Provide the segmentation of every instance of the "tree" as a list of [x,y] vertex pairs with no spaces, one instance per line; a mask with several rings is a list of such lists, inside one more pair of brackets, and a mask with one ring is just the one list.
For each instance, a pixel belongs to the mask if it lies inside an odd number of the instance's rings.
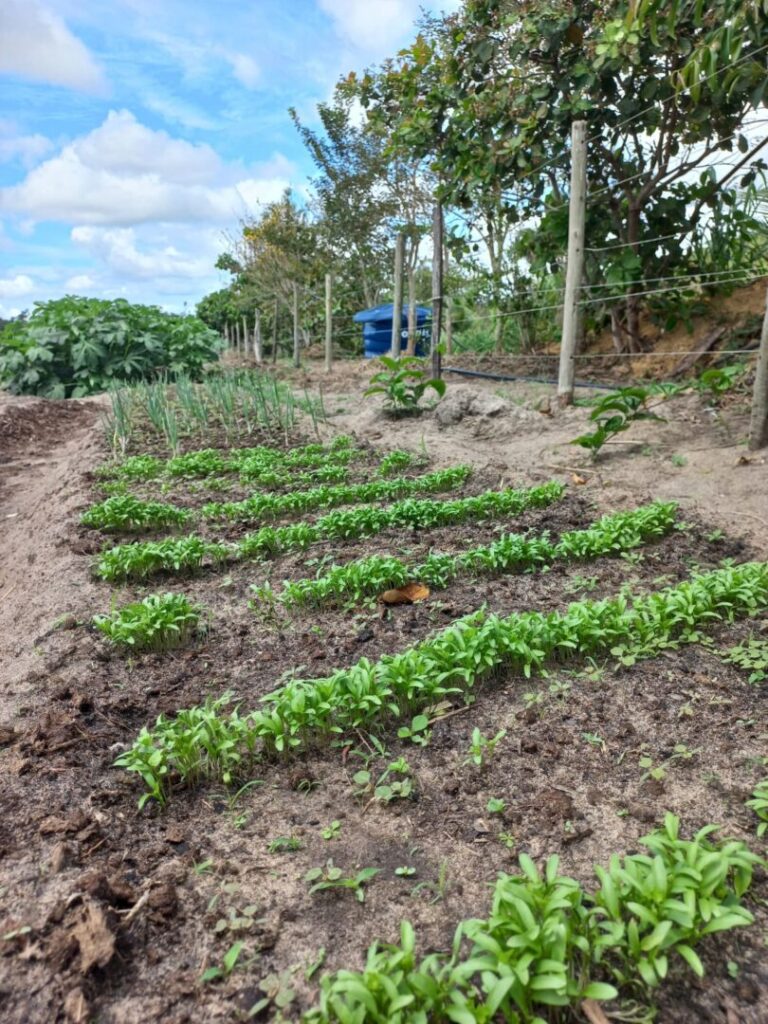
[[359,300],[351,302],[358,307],[374,307],[380,300],[381,292],[389,285],[392,247],[389,223],[397,210],[390,186],[388,161],[382,134],[354,125],[352,98],[337,90],[332,103],[321,103],[316,106],[323,132],[313,130],[303,125],[295,109],[290,107],[289,113],[319,172],[311,182],[317,198],[325,244],[333,260],[333,268],[337,281],[342,276],[349,281],[350,290],[359,293]]
[[[748,183],[760,168],[754,162],[765,136],[752,145],[743,126],[748,113],[766,102],[765,50],[768,45],[768,1],[758,0],[609,0],[599,3],[586,0],[468,0],[458,14],[426,22],[413,47],[355,82],[373,122],[386,125],[395,146],[413,158],[429,159],[445,198],[466,207],[499,191],[517,219],[541,219],[541,244],[549,243],[551,259],[565,249],[564,213],[568,190],[568,141],[573,120],[588,120],[590,205],[587,229],[591,247],[618,246],[591,260],[592,277],[613,285],[617,297],[608,300],[621,344],[635,351],[640,345],[639,302],[644,280],[682,257],[691,231],[702,223],[711,204],[733,182]],[[738,154],[726,174],[690,179],[718,153]]]

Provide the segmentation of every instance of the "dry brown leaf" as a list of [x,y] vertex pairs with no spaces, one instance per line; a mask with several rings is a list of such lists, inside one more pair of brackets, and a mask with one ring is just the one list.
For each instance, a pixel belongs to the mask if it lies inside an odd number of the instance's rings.
[[428,587],[419,583],[410,583],[400,588],[395,588],[388,590],[381,594],[379,599],[383,604],[388,605],[413,604],[424,600],[429,597],[430,592]]
[[81,973],[85,974],[96,966],[103,967],[107,965],[114,954],[115,946],[115,937],[109,927],[104,913],[98,905],[92,902],[86,902],[74,927],[72,933],[79,945],[81,958]]
[[576,485],[585,485],[589,482],[586,478],[575,473],[572,473],[572,482]]
[[581,1004],[582,1011],[591,1024],[610,1024],[609,1018],[605,1014],[600,1005],[594,999],[584,999]]

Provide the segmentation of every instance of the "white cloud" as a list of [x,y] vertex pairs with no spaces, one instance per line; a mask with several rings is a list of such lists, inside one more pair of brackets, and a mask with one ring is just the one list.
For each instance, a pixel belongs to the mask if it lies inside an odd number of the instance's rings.
[[115,273],[132,279],[153,280],[159,277],[176,277],[200,279],[210,277],[213,262],[211,254],[191,256],[183,254],[174,244],[167,244],[141,250],[137,247],[137,233],[131,228],[106,229],[87,226],[73,228],[71,234],[72,240],[109,267]]
[[0,70],[32,79],[91,93],[105,93],[106,81],[102,71],[84,44],[72,33],[58,16],[33,0],[2,0],[0,7]]
[[261,76],[259,67],[255,60],[250,56],[242,53],[226,54],[226,58],[232,67],[235,78],[247,89],[255,89],[259,83]]
[[237,164],[226,165],[210,146],[189,143],[143,126],[128,111],[111,112],[101,127],[67,145],[61,152],[33,169],[20,184],[0,189],[0,208],[36,221],[51,220],[80,225],[127,226],[153,222],[206,223],[228,224],[257,204],[276,200],[289,184],[284,163],[279,169],[274,157],[266,175],[253,169],[250,173]]
[[19,274],[12,278],[0,278],[0,298],[15,298],[27,295],[33,292],[35,288],[34,283],[28,275],[23,274]]
[[96,283],[92,277],[87,274],[80,274],[70,277],[66,282],[66,289],[73,292],[82,291],[92,291]]
[[30,168],[52,150],[53,144],[50,139],[40,134],[20,135],[15,133],[10,129],[4,133],[4,125],[0,122],[0,164],[18,160],[25,167]]
[[105,171],[130,177],[156,174],[169,181],[187,185],[208,182],[220,172],[222,165],[220,158],[210,146],[173,138],[164,131],[154,131],[143,125],[127,110],[111,111],[103,124],[75,142],[63,152],[71,153],[80,164],[91,169]]
[[319,6],[333,21],[339,34],[361,49],[385,50],[404,36],[410,29],[423,4],[420,0],[342,0],[319,0]]

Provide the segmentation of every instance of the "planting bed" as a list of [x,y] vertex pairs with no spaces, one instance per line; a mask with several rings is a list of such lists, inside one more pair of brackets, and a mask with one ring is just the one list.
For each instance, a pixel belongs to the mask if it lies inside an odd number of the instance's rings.
[[[70,489],[45,509],[60,533],[70,585],[57,623],[33,639],[34,657],[18,651],[25,668],[11,686],[24,726],[0,732],[3,750],[1,1019],[10,1022],[182,1022],[295,1019],[318,1003],[320,977],[345,968],[359,970],[373,940],[399,941],[401,920],[413,923],[419,955],[449,950],[459,921],[487,917],[497,872],[517,873],[520,853],[542,866],[550,854],[560,855],[560,871],[595,891],[594,865],[640,849],[638,839],[663,823],[665,811],[679,816],[685,839],[710,822],[764,855],[756,814],[744,804],[766,772],[765,681],[748,682],[749,672],[723,661],[719,652],[751,636],[766,638],[767,612],[702,624],[712,643],[685,643],[619,667],[619,654],[563,658],[530,677],[504,666],[478,680],[469,697],[453,691],[395,720],[390,712],[330,739],[304,729],[296,753],[242,763],[231,786],[214,777],[186,787],[173,765],[163,784],[164,807],[149,799],[139,812],[142,781],[114,764],[155,720],[229,694],[243,717],[277,688],[414,648],[480,608],[504,617],[523,612],[563,613],[572,602],[660,591],[719,568],[723,558],[740,564],[760,555],[689,514],[677,513],[678,528],[618,555],[582,560],[554,557],[531,572],[463,573],[419,603],[384,605],[371,596],[330,605],[285,608],[264,590],[326,572],[332,565],[377,555],[395,555],[406,565],[422,564],[432,551],[458,556],[511,532],[558,542],[566,532],[586,529],[605,513],[577,486],[545,505],[415,531],[397,523],[371,536],[321,540],[262,560],[224,557],[189,574],[165,573],[144,582],[100,582],[91,575],[103,547],[199,533],[206,541],[235,545],[262,523],[204,519],[131,533],[100,532],[79,519],[110,490],[197,511],[211,501],[239,502],[254,494],[292,492],[285,479],[270,490],[220,466],[212,477],[177,477],[161,472],[143,481],[79,472],[73,437]],[[766,877],[760,866],[743,903],[756,916],[753,925],[710,936],[696,947],[707,974],[699,980],[679,955],[670,954],[668,979],[652,992],[632,982],[602,1008],[609,1020],[648,1020],[652,1004],[661,1022],[761,1022],[768,1019]],[[113,645],[91,622],[93,616],[166,592],[185,596],[202,616],[175,650],[140,652]],[[381,476],[381,451],[354,440],[345,486],[376,480],[414,480],[439,468],[422,459]],[[413,496],[443,503],[511,487],[526,492],[532,483],[478,470],[443,493]],[[346,879],[376,869],[358,888],[309,890],[330,859]],[[313,524],[328,511],[321,507],[269,521],[269,525]],[[579,999],[572,1014],[538,1006],[543,1020],[585,1020]],[[402,725],[423,737],[422,712],[429,720],[427,745],[397,736]],[[637,492],[623,510],[650,503],[652,495]],[[220,435],[204,442],[231,459]],[[360,772],[390,789],[375,794]],[[401,757],[409,767],[380,778]],[[480,747],[505,729],[494,750]],[[152,441],[135,450],[161,455]],[[311,443],[294,435],[285,449]],[[594,979],[612,980],[601,966]]]

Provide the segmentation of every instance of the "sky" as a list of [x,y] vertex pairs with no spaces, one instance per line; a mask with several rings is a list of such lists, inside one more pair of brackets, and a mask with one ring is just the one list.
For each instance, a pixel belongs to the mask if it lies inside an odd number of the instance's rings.
[[171,311],[191,310],[200,298],[230,280],[213,265],[242,218],[280,196],[286,187],[305,189],[313,168],[286,110],[293,105],[307,124],[314,123],[316,104],[329,99],[338,77],[391,56],[413,39],[420,10],[456,10],[457,0],[0,0],[0,316],[14,316],[36,302],[71,294],[157,304]]

